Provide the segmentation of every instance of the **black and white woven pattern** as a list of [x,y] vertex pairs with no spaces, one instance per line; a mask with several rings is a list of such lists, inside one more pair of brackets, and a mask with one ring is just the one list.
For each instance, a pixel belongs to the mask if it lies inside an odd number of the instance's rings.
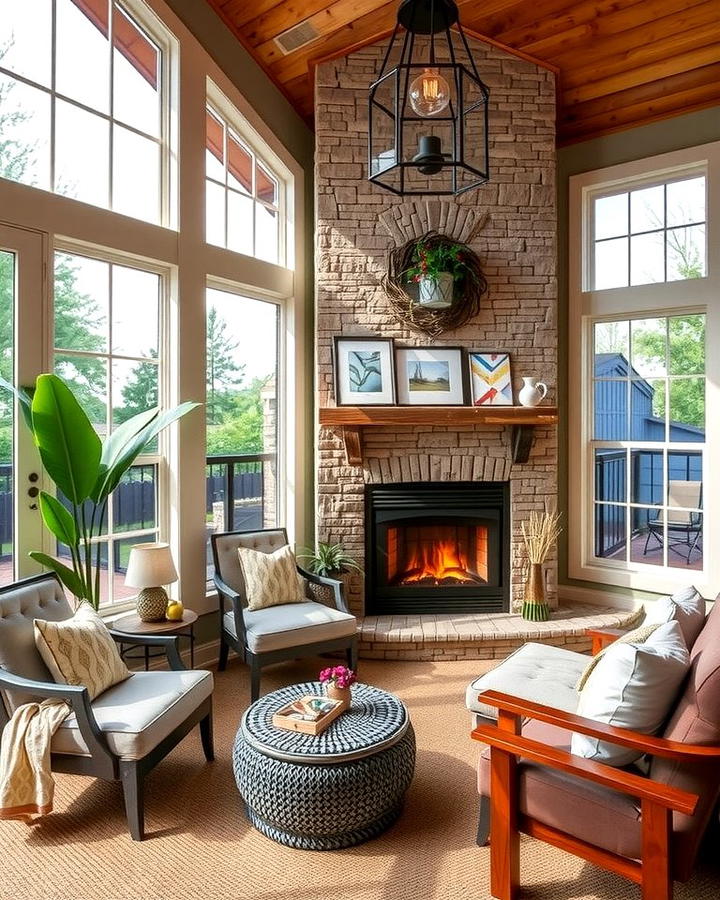
[[264,696],[249,707],[242,719],[241,728],[245,739],[263,753],[281,759],[293,759],[301,762],[310,761],[322,764],[369,755],[389,746],[401,738],[409,722],[407,711],[401,700],[390,693],[365,684],[356,684],[351,688],[352,700],[351,708],[335,719],[322,734],[316,736],[277,729],[272,723],[272,716],[282,707],[306,694],[324,695],[323,685],[318,682],[308,682],[282,688]]
[[[400,814],[405,793],[413,778],[415,762],[415,737],[403,703],[393,696],[365,685],[356,686],[353,692],[353,709],[358,705],[358,730],[353,738],[351,711],[344,713],[320,736],[310,736],[274,729],[266,718],[252,707],[263,706],[274,711],[290,699],[309,693],[318,693],[318,684],[309,683],[285,688],[261,699],[248,710],[238,731],[233,752],[233,767],[237,786],[245,802],[248,816],[255,827],[273,840],[298,849],[329,850],[352,846],[376,836],[386,829]],[[318,744],[336,752],[318,765]],[[280,759],[274,746],[276,736],[289,737],[291,742],[281,741]],[[341,736],[330,741],[321,739],[336,727]],[[253,732],[257,724],[262,739],[268,742],[267,751]],[[376,701],[379,711],[377,723],[373,724],[372,710]],[[362,756],[356,756],[357,746],[362,747]],[[390,731],[389,720],[394,722],[395,732]],[[292,744],[299,741],[303,752]],[[380,740],[373,746],[373,736]],[[295,748],[294,758],[288,755]]]

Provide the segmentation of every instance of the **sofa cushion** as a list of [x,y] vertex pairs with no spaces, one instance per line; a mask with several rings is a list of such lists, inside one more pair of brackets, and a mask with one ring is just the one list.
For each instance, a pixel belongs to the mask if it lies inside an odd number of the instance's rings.
[[92,700],[112,686],[128,678],[131,674],[121,657],[116,644],[102,619],[90,604],[85,602],[80,605],[72,618],[62,621],[34,619],[35,640],[38,650],[57,683],[73,685],[85,685]]
[[[689,656],[679,623],[674,621],[659,626],[643,644],[617,643],[612,644],[589,678],[579,697],[577,713],[590,719],[647,734],[654,734],[659,730],[675,702],[678,691],[690,665]],[[617,766],[627,765],[642,756],[642,752],[579,734],[573,734],[571,751],[576,755]]]
[[578,702],[576,684],[588,661],[588,656],[567,649],[529,642],[525,644],[509,656],[497,667],[471,682],[466,691],[466,706],[472,712],[480,716],[491,719],[497,719],[497,709],[477,701],[478,693],[484,690],[495,690],[537,703],[551,706],[569,712],[576,712]]
[[305,602],[303,584],[297,571],[296,559],[291,547],[287,545],[271,553],[266,553],[243,547],[238,547],[238,555],[244,578],[248,609],[254,611],[281,605]]
[[[351,636],[356,633],[357,624],[354,616],[316,602],[307,601],[253,611],[244,610],[243,615],[246,627],[246,638],[249,649],[255,653],[260,653],[318,642],[323,642]],[[231,611],[224,614],[224,627],[237,639],[234,616]]]
[[[689,744],[720,745],[720,596],[714,602],[702,631],[695,642],[691,656],[691,667],[683,691],[663,732],[667,739]],[[717,760],[684,762],[655,758],[651,763],[650,776],[654,779],[699,796],[698,806],[693,817],[674,813],[674,828],[676,847],[674,858],[677,879],[685,880],[691,873],[702,836],[720,796],[720,766]]]
[[653,603],[648,610],[644,625],[661,624],[671,621],[678,621],[689,652],[692,650],[696,640],[704,626],[706,617],[706,601],[692,585],[678,591],[671,596],[662,597]]
[[[213,691],[213,678],[211,672],[198,670],[177,671],[137,672],[124,681],[107,690],[92,703],[92,710],[112,752],[125,759],[139,759],[145,756],[186,719]],[[87,755],[88,751],[73,712],[62,724],[53,737],[51,752]]]
[[[659,627],[660,623],[651,624],[643,623],[643,624],[619,637],[614,643],[630,643],[637,644],[644,643],[652,634]],[[611,644],[604,648],[589,660],[577,683],[576,688],[578,692],[582,691],[591,674],[607,652]]]
[[[636,801],[630,797],[615,791],[555,770],[520,760],[518,768],[519,808],[522,813],[538,821],[614,853],[637,859],[641,853],[640,811]],[[570,732],[534,720],[524,724],[522,731],[524,736],[566,751],[570,750]],[[482,796],[490,796],[490,749],[486,748],[480,758],[478,770],[478,790]]]

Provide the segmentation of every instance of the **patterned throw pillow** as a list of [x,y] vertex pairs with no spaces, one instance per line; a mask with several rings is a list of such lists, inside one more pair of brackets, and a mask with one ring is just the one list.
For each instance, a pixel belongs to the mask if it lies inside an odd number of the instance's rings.
[[238,554],[244,578],[249,611],[255,611],[269,607],[307,601],[298,575],[295,556],[290,546],[286,545],[272,553],[265,553],[242,547],[238,548]]
[[616,644],[628,643],[637,644],[643,644],[651,636],[661,623],[654,624],[644,624],[637,628],[628,632],[624,635],[592,657],[583,671],[576,685],[576,691],[581,692],[590,676],[595,668],[610,648]]
[[62,621],[34,620],[35,643],[43,659],[57,683],[86,686],[92,700],[110,687],[128,678],[131,674],[121,658],[116,644],[98,613],[87,603],[82,603],[72,618]]

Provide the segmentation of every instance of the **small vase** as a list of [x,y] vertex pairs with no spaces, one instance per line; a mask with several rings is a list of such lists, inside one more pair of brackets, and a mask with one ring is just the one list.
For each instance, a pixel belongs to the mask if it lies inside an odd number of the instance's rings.
[[519,392],[518,399],[521,406],[528,407],[537,407],[545,397],[547,393],[548,389],[546,384],[538,379],[533,377],[522,377],[523,385]]
[[531,563],[525,585],[521,616],[525,619],[531,621],[547,621],[549,617],[549,608],[546,598],[543,568],[541,563]]
[[441,309],[450,307],[453,301],[454,279],[452,273],[439,273],[436,277],[422,276],[419,282],[419,296],[418,301],[421,306],[432,309]]
[[345,688],[341,688],[331,682],[326,686],[326,695],[331,699],[342,701],[343,710],[349,709],[351,704],[351,690],[349,687]]

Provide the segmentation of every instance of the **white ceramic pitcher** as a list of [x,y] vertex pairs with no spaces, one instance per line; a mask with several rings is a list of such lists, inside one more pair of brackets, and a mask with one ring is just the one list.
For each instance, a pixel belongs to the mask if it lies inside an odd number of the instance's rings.
[[538,406],[547,394],[548,388],[546,384],[538,379],[533,377],[522,377],[523,385],[518,394],[518,398],[521,405],[527,407],[533,407]]

